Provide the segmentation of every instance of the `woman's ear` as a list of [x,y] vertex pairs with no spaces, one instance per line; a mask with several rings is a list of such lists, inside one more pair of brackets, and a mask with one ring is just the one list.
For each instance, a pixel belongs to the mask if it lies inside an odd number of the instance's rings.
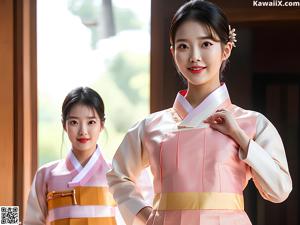
[[223,49],[222,60],[226,60],[230,57],[233,46],[233,43],[231,42],[227,42],[227,43],[224,47]]
[[63,120],[61,120],[64,131],[66,131],[66,125]]
[[174,49],[172,45],[170,47],[170,51],[174,59]]
[[100,130],[101,132],[104,128],[105,120],[101,120],[100,124],[101,124]]

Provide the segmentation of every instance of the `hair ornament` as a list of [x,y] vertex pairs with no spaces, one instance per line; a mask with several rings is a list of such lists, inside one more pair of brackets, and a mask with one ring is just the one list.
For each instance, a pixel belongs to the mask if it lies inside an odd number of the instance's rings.
[[235,46],[236,48],[235,42],[237,42],[236,37],[235,28],[232,28],[232,30],[230,24],[229,27],[229,41],[232,42],[234,48]]

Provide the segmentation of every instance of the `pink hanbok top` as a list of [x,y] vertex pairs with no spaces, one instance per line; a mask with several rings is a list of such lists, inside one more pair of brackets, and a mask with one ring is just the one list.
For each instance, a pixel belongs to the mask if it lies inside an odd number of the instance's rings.
[[96,150],[83,168],[71,150],[66,159],[49,163],[41,167],[36,174],[32,186],[29,196],[26,214],[24,222],[25,225],[43,225],[47,224],[56,225],[84,224],[95,225],[115,225],[115,203],[111,194],[108,189],[106,174],[110,167],[105,161],[98,146]]
[[[185,98],[185,91],[179,92],[172,108],[151,114],[129,130],[114,157],[111,171],[107,175],[108,183],[125,221],[129,225],[133,223],[135,215],[144,207],[148,206],[136,188],[135,181],[141,170],[146,167],[150,166],[154,179],[153,183],[155,196],[153,204],[153,211],[146,225],[251,225],[250,220],[244,211],[243,198],[243,191],[247,184],[248,180],[252,178],[262,197],[273,202],[282,202],[287,198],[292,188],[292,184],[284,149],[280,136],[274,126],[261,114],[253,111],[245,110],[231,103],[225,83],[213,92],[197,107],[193,108]],[[239,125],[251,139],[248,148],[248,154],[244,155],[235,141],[229,137],[211,128],[203,122],[207,117],[213,114],[216,110],[222,108],[230,111]]]

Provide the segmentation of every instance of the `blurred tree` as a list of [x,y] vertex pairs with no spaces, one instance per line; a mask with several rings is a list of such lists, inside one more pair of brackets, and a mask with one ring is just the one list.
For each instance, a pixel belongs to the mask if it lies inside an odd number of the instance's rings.
[[38,119],[39,123],[38,128],[38,143],[39,151],[38,158],[39,166],[43,165],[44,163],[58,159],[61,157],[61,152],[60,154],[62,142],[62,135],[63,129],[60,120],[60,111],[61,107],[60,103],[56,102],[55,103],[51,100],[50,96],[45,95],[41,93],[38,99]]
[[124,30],[137,29],[142,29],[142,24],[133,11],[129,9],[121,8],[114,7],[111,0],[69,0],[68,7],[69,9],[74,15],[79,16],[83,24],[89,28],[91,32],[91,45],[94,50],[98,41],[103,38],[107,38],[113,36],[117,33]]
[[112,4],[112,0],[70,0],[68,5],[69,9],[74,15],[79,16],[83,24],[88,27],[91,31],[91,42],[92,48],[96,48],[96,44],[99,39],[106,38],[110,37],[115,35],[115,28],[113,12]]
[[149,58],[148,54],[139,54],[131,52],[119,52],[116,56],[111,62],[108,68],[109,73],[118,86],[132,103],[136,104],[142,100],[147,101],[144,97],[139,91],[140,87],[133,85],[133,80],[140,74],[149,74]]
[[115,13],[114,12],[116,28],[117,33],[126,30],[133,30],[142,29],[144,25],[143,25],[142,21],[138,19],[135,13],[131,10],[126,8],[122,8],[114,7],[113,9]]

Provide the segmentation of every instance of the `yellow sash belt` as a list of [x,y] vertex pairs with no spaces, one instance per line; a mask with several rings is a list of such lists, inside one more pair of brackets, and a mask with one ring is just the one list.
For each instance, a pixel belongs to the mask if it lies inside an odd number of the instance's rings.
[[116,225],[116,221],[115,221],[114,217],[104,217],[102,218],[74,218],[62,219],[54,221],[49,224],[54,225],[82,225],[86,224],[91,225]]
[[107,187],[86,187],[82,186],[80,187],[76,187],[72,190],[62,191],[53,191],[48,193],[47,196],[48,206],[48,210],[49,210],[60,207],[72,205],[96,205],[115,206],[116,204],[112,196]]
[[239,210],[244,210],[244,204],[243,195],[232,193],[207,192],[198,193],[196,192],[173,192],[171,193],[166,193],[156,194],[154,200],[153,207],[157,210],[190,210],[213,209],[218,209]]

